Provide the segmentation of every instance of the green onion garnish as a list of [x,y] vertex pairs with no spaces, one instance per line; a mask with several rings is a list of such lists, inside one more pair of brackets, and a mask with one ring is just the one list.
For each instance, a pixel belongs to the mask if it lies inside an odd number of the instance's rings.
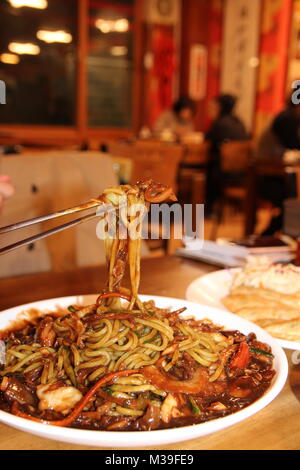
[[189,397],[189,401],[190,401],[191,408],[194,414],[200,414],[201,412],[201,411],[196,402],[192,397]]
[[74,313],[78,311],[74,306],[70,305],[69,307],[68,305],[68,310],[72,313]]
[[266,351],[262,350],[258,348],[255,348],[251,347],[250,350],[252,352],[259,354],[265,355],[269,357],[274,357],[273,354]]

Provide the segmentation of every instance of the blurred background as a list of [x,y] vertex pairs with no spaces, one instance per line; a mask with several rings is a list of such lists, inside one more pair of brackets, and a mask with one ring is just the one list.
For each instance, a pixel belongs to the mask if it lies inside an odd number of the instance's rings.
[[[298,177],[300,141],[300,112],[298,104],[291,97],[293,82],[300,78],[300,0],[84,0],[0,0],[0,79],[5,83],[5,103],[0,104],[0,175],[11,180],[15,194],[4,202],[0,216],[0,226],[73,205],[98,195],[105,187],[151,177],[173,186],[181,203],[205,203],[205,238],[212,240],[256,234],[273,235],[282,232],[294,238],[300,237],[298,194]],[[95,235],[94,221],[48,241],[42,241],[1,258],[0,276],[68,268],[96,264],[104,260]],[[175,252],[181,241],[162,241],[145,243],[144,255],[157,256]],[[14,241],[14,234],[1,239],[2,243]],[[29,236],[32,232],[29,228],[22,234]]]

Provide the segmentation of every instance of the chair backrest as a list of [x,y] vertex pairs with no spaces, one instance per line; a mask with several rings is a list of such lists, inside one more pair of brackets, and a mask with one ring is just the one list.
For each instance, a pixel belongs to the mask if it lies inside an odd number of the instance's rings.
[[223,172],[237,172],[241,173],[247,171],[252,161],[253,157],[253,150],[254,146],[253,141],[248,140],[246,141],[232,141],[222,144],[220,150],[221,168]]
[[203,142],[198,144],[186,144],[184,148],[183,155],[182,163],[185,165],[204,165],[207,163],[209,154],[210,144],[207,140]]
[[183,148],[181,145],[158,142],[138,141],[133,145],[132,154],[132,164],[131,183],[134,183],[139,180],[151,178],[159,182],[172,187],[176,193],[177,187],[177,177],[179,164],[182,158]]
[[109,140],[107,144],[109,154],[114,156],[115,157],[129,158],[131,157],[132,147],[133,144],[130,142],[122,140]]

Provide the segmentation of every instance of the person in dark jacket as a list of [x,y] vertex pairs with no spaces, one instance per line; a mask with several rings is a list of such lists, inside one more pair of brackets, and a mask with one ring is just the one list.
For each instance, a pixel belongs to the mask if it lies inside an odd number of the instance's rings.
[[274,119],[272,127],[273,131],[277,137],[281,144],[285,149],[294,149],[300,150],[300,104],[295,104],[290,100],[289,100],[286,108],[280,113]]
[[263,132],[258,140],[255,156],[257,160],[271,159],[282,160],[285,150],[300,150],[300,104],[294,104],[289,96],[285,109],[275,116],[275,117]]
[[220,195],[219,190],[222,176],[220,166],[220,148],[223,143],[231,141],[247,140],[249,137],[242,121],[234,114],[234,110],[237,99],[235,96],[228,94],[221,94],[215,98],[214,103],[214,111],[213,109],[214,119],[210,128],[206,134],[205,139],[210,142],[210,156],[207,168],[207,177],[206,212],[207,216],[211,211],[214,203]]
[[[287,150],[300,150],[300,104],[293,103],[291,95],[286,102],[286,106],[271,122],[261,135],[258,141],[255,154],[255,158],[259,161],[267,160],[282,161],[284,154]],[[269,236],[273,235],[282,230],[283,222],[283,205],[284,199],[292,196],[286,193],[285,176],[264,175],[260,177],[258,181],[258,190],[260,199],[269,202],[277,215],[273,216],[268,226],[261,235]]]

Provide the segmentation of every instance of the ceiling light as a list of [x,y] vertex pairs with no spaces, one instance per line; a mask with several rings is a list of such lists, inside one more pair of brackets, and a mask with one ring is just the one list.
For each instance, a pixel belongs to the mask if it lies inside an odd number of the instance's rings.
[[116,32],[120,33],[127,32],[129,29],[129,22],[126,18],[122,18],[117,20],[108,20],[100,18],[98,19],[97,19],[95,23],[95,27],[99,29],[102,33],[106,34],[112,32]]
[[101,19],[97,19],[95,23],[96,28],[98,28],[101,32],[105,34],[110,32],[113,31],[113,21]]
[[39,9],[46,9],[48,5],[48,4],[47,0],[8,0],[11,6],[15,8],[27,7]]
[[41,52],[39,46],[31,43],[23,43],[13,42],[8,45],[8,49],[12,52],[16,54],[20,54],[37,55]]
[[117,32],[127,32],[129,29],[129,22],[126,18],[122,18],[115,21],[115,25],[114,25],[116,33]]
[[124,46],[114,46],[110,48],[110,51],[111,55],[116,56],[123,56],[127,55],[128,51],[128,48]]
[[2,63],[9,64],[18,64],[20,61],[20,57],[19,59],[18,55],[13,54],[9,53],[4,53],[0,55],[0,60]]
[[43,30],[39,30],[36,35],[38,39],[47,43],[68,43],[72,42],[72,36],[71,34],[67,32],[62,30],[54,31]]

